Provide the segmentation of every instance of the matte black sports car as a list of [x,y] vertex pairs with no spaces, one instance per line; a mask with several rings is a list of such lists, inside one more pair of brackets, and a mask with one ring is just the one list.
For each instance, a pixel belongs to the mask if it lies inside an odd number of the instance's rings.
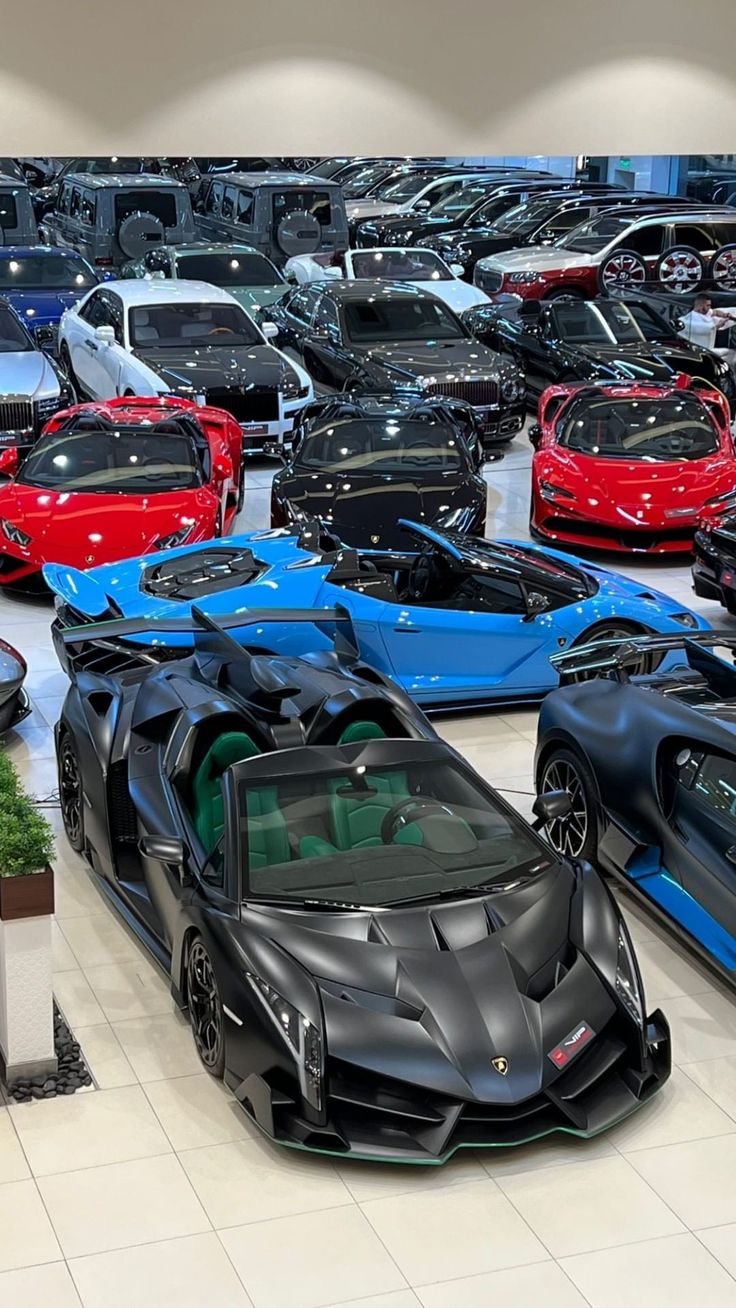
[[692,567],[693,587],[698,596],[716,601],[726,608],[730,614],[736,616],[736,518],[733,513],[736,508],[736,487],[731,497],[721,497],[726,515],[713,523],[703,522],[694,537],[694,559]]
[[[74,632],[66,633],[73,679],[57,730],[61,804],[68,838],[85,854],[113,899],[171,977],[172,991],[189,1013],[197,1049],[208,1072],[223,1077],[256,1124],[280,1143],[343,1154],[437,1164],[463,1145],[513,1144],[558,1130],[589,1137],[634,1110],[660,1087],[670,1069],[668,1024],[659,1012],[646,1019],[637,962],[614,900],[590,866],[560,859],[443,741],[402,693],[356,659],[342,636],[334,653],[279,659],[241,649],[215,624],[201,617],[193,656],[153,667],[107,638],[96,652],[74,656]],[[570,806],[561,794],[538,806],[540,823]],[[322,611],[301,616],[324,624],[340,616]]]
[[[488,488],[479,471],[483,457],[472,423],[472,410],[468,410],[466,424],[458,422],[450,406],[439,399],[398,401],[392,397],[343,397],[312,403],[312,417],[301,422],[290,453],[278,448],[287,465],[272,479],[271,526],[279,527],[317,517],[346,544],[358,547],[403,549],[407,540],[398,520],[409,519],[472,534],[484,534]],[[469,428],[474,439],[471,447],[465,434]]]
[[520,370],[500,355],[479,344],[451,309],[435,296],[408,283],[366,278],[358,280],[318,281],[297,288],[270,310],[270,316],[279,329],[281,344],[293,351],[316,382],[336,390],[367,391],[407,391],[464,400],[473,406],[485,437],[511,439],[523,424],[526,406],[524,377]]
[[27,665],[22,655],[6,642],[0,638],[0,735],[19,724],[31,712],[30,703],[23,686],[27,670]]
[[589,301],[566,300],[544,305],[534,300],[515,302],[504,307],[480,306],[462,314],[463,325],[483,343],[512,357],[525,371],[529,393],[537,398],[548,385],[558,382],[620,380],[643,382],[672,382],[681,373],[706,379],[727,395],[734,412],[736,389],[728,364],[717,355],[679,337],[673,325],[648,304],[631,298],[625,301],[613,299]]
[[[568,857],[593,858],[685,937],[734,984],[736,974],[736,669],[712,651],[719,646],[736,651],[736,635],[715,630],[683,636],[637,637],[623,643],[610,641],[553,656],[551,661],[567,684],[548,695],[540,713],[536,768],[539,792],[566,790],[571,798],[571,813],[547,825],[548,840]],[[640,675],[647,659],[650,665],[665,654],[670,656],[658,672]]]

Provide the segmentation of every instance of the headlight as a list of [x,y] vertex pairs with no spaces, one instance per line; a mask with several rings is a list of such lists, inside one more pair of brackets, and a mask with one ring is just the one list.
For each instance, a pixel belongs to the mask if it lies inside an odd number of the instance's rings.
[[643,993],[630,940],[624,923],[620,921],[619,928],[616,982],[616,990],[626,1009],[642,1029],[645,1019]]
[[501,393],[504,399],[511,401],[515,400],[522,394],[524,387],[522,382],[517,377],[509,377],[501,384]]
[[27,547],[31,542],[32,538],[11,522],[5,519],[0,518],[0,527],[3,533],[9,541],[23,547]]
[[736,508],[736,491],[732,490],[721,494],[706,501],[704,507],[712,507],[721,510]]
[[321,1033],[315,1025],[286,1000],[268,983],[253,973],[245,972],[247,979],[271,1020],[278,1030],[296,1061],[300,1087],[305,1098],[315,1110],[320,1110],[322,1105],[323,1053]]
[[307,398],[310,392],[310,388],[308,384],[303,384],[299,376],[295,373],[289,373],[284,380],[282,388],[282,395],[284,400],[290,401],[290,400]]
[[185,543],[191,533],[193,524],[189,524],[177,530],[158,539],[155,546],[159,550],[166,550],[175,548]]
[[506,274],[506,280],[511,284],[531,284],[539,280],[538,275],[530,271],[517,272]]
[[571,500],[575,500],[575,494],[565,488],[545,480],[540,481],[540,490],[543,497],[548,500],[553,500],[561,498]]
[[687,611],[683,611],[670,615],[674,620],[689,628],[694,629],[698,627],[698,621],[694,614]]

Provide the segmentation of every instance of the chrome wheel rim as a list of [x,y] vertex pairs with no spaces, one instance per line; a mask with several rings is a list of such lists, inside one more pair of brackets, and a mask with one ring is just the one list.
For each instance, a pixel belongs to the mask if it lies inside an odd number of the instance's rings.
[[711,278],[718,288],[729,289],[736,289],[736,250],[722,251],[714,257],[711,271]]
[[646,279],[646,269],[642,261],[635,256],[622,254],[623,255],[612,256],[606,263],[602,272],[603,285],[607,288],[642,284]]
[[703,271],[702,266],[696,255],[683,252],[664,256],[659,267],[659,282],[668,289],[676,293],[682,294],[693,290],[702,279]]
[[76,843],[81,839],[82,821],[82,797],[81,778],[77,758],[69,737],[65,736],[62,742],[59,764],[59,787],[62,818],[67,836],[71,843]]
[[554,819],[548,823],[545,829],[547,837],[553,848],[563,855],[573,857],[579,857],[585,847],[589,828],[589,817],[588,808],[581,778],[572,763],[562,759],[551,760],[545,768],[542,779],[542,794],[554,791],[566,791],[570,797],[571,811],[565,817]]
[[[644,633],[636,633],[614,624],[602,627],[596,630],[591,643],[596,643],[600,641],[618,641],[622,643]],[[629,676],[642,675],[651,670],[652,664],[651,656],[643,653],[634,661],[626,666]]]
[[219,1061],[222,1045],[222,1015],[218,989],[209,955],[200,942],[195,942],[190,952],[187,967],[188,987],[187,991],[190,1020],[197,1050],[202,1061],[208,1068],[213,1069]]

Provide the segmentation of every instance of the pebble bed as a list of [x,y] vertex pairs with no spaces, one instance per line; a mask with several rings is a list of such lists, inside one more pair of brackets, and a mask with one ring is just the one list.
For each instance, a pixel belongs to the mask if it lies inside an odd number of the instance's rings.
[[54,1003],[54,1041],[59,1071],[27,1079],[21,1078],[7,1084],[6,1093],[15,1102],[48,1099],[63,1095],[72,1095],[78,1090],[93,1085],[92,1077],[82,1055],[80,1046],[73,1036],[65,1020]]

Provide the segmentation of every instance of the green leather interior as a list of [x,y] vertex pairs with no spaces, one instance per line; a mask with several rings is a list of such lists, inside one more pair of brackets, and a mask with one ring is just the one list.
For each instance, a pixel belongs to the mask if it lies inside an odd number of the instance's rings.
[[212,852],[224,831],[224,804],[221,785],[221,778],[226,769],[236,763],[255,756],[260,752],[250,736],[241,732],[232,731],[223,733],[210,747],[196,772],[193,783],[194,815],[196,829],[206,851]]
[[[345,786],[341,779],[330,783],[331,797],[331,834],[337,850],[353,850],[381,844],[380,829],[385,815],[395,804],[409,796],[406,773],[393,772],[365,774],[366,784],[377,793],[365,799],[354,798],[337,793]],[[364,741],[385,738],[385,732],[374,722],[356,721],[345,729],[338,743],[342,745]]]
[[278,805],[278,793],[276,787],[262,787],[255,790],[249,790],[246,796],[248,827],[248,853],[250,870],[254,870],[289,861],[291,856],[286,824]]

